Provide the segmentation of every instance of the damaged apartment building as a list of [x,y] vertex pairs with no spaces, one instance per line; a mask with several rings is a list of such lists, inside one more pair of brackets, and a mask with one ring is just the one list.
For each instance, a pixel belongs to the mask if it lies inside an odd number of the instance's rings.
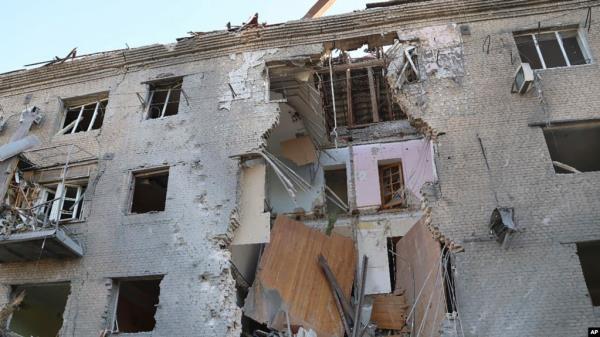
[[351,13],[322,17],[318,13],[281,24],[260,23],[257,14],[239,26],[211,32],[194,32],[176,42],[79,56],[74,49],[67,56],[0,76],[0,337],[135,336],[309,337],[408,336],[415,337],[584,336],[588,327],[600,326],[600,71],[600,0],[524,1],[431,0],[374,2]]

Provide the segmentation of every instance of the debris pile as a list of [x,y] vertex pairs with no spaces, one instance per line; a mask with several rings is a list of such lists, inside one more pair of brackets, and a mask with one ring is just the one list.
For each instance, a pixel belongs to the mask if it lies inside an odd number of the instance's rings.
[[398,244],[395,250],[400,259],[396,260],[395,288],[391,293],[371,294],[365,290],[365,285],[376,276],[368,276],[370,268],[368,256],[364,255],[359,258],[354,239],[334,233],[328,234],[279,214],[271,231],[271,239],[262,252],[254,281],[248,291],[243,308],[244,315],[243,336],[252,337],[319,337],[406,336],[418,331],[433,332],[432,336],[440,336],[436,329],[445,315],[444,287],[448,250],[440,245],[427,226],[427,217],[422,217]]

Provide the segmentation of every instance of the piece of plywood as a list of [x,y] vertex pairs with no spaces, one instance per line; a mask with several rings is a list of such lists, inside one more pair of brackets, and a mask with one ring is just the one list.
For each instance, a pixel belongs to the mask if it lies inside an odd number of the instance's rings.
[[243,167],[240,182],[241,193],[239,205],[240,215],[240,225],[236,230],[232,244],[235,245],[265,243],[269,242],[270,232],[270,212],[264,212],[265,189],[266,175],[266,164],[260,160],[249,164]]
[[290,160],[299,166],[308,164],[313,163],[317,160],[317,156],[314,144],[308,135],[296,138],[286,140],[280,143],[281,147],[281,154],[286,158]]
[[380,295],[374,296],[372,311],[371,316],[371,321],[376,324],[378,328],[400,330],[404,327],[407,313],[408,306],[403,295],[398,295],[391,294],[387,295]]
[[[423,331],[434,331],[433,337],[439,336],[438,326],[433,326],[443,320],[446,310],[443,274],[440,262],[442,250],[439,241],[435,240],[425,225],[425,217],[422,217],[396,245],[396,254],[400,257],[396,259],[396,289],[404,292],[408,304],[415,307],[413,315],[415,327],[423,326]],[[428,310],[426,322],[421,322]],[[421,294],[417,299],[413,297]]]
[[335,234],[328,236],[301,223],[279,214],[271,232],[271,241],[266,246],[260,262],[256,278],[247,296],[244,308],[244,315],[278,330],[284,330],[286,326],[285,310],[289,313],[290,324],[294,326],[302,326],[306,329],[313,329],[319,337],[340,337],[344,335],[342,323],[335,302],[332,291],[318,263],[318,257],[321,253],[327,260],[345,295],[349,298],[355,274],[357,254],[352,239]]

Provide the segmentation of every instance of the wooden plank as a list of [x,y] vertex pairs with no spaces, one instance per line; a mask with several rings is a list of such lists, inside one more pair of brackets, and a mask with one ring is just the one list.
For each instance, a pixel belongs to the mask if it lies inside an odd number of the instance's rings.
[[375,88],[374,78],[372,66],[367,68],[370,93],[371,100],[372,114],[372,119],[374,123],[379,122],[379,112],[377,94]]
[[291,325],[313,329],[319,337],[341,337],[345,332],[336,305],[333,293],[318,263],[318,257],[321,253],[327,260],[344,294],[349,299],[354,278],[356,265],[356,253],[352,239],[335,234],[328,236],[317,230],[279,214],[271,232],[271,242],[267,244],[259,265],[257,275],[246,299],[244,310],[245,315],[259,322],[265,323],[272,328],[282,331],[287,327],[284,310],[288,311]]
[[[434,331],[432,337],[440,336],[436,324],[442,321],[445,314],[445,297],[440,260],[442,251],[440,243],[433,238],[432,234],[425,225],[425,216],[418,221],[396,245],[396,252],[400,258],[396,259],[396,289],[403,291],[408,305],[412,306],[416,302],[413,314],[415,327],[423,326],[422,331]],[[421,321],[429,309],[426,321]],[[418,296],[421,292],[419,299],[413,297]],[[435,308],[439,308],[436,315]]]
[[351,69],[347,69],[346,72],[346,87],[347,109],[346,111],[347,115],[347,125],[349,126],[353,126],[354,124],[354,119],[352,103],[352,86]]
[[370,320],[376,324],[378,328],[400,330],[405,326],[405,321],[408,308],[405,297],[401,295],[379,295],[374,296],[373,307]]

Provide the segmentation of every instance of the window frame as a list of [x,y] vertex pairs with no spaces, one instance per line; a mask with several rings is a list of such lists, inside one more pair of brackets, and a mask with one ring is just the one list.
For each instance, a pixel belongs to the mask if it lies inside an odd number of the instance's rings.
[[[88,132],[92,130],[98,115],[99,108],[101,103],[105,101],[107,102],[105,109],[108,104],[108,97],[102,99],[92,100],[88,103],[86,103],[79,105],[69,106],[65,106],[63,114],[64,114],[61,125],[62,125],[61,134],[72,134],[80,132]],[[94,111],[93,115],[87,130],[76,131],[81,121],[83,112],[86,106],[93,105],[91,104],[95,104]],[[66,120],[68,111],[79,108],[79,112],[74,125],[68,129],[65,129],[70,125],[65,125]]]
[[[163,119],[172,115],[164,116],[173,90],[180,90],[179,99],[177,102],[177,113],[173,114],[174,115],[179,114],[179,105],[181,101],[181,96],[185,95],[183,89],[183,77],[179,77],[177,78],[147,82],[148,87],[148,91],[147,98],[145,103],[144,116],[144,120],[159,119]],[[159,117],[153,118],[150,117],[150,107],[152,106],[153,102],[152,102],[154,95],[157,91],[165,91],[166,89],[167,94],[163,103],[162,101],[163,106]],[[155,86],[160,86],[162,85],[166,86],[169,85],[168,89],[160,88],[152,88]]]
[[[398,160],[398,161],[379,163],[378,164],[379,183],[381,203],[380,208],[385,210],[392,209],[396,209],[406,207],[406,199],[405,188],[404,173],[402,161]],[[386,203],[385,199],[386,195],[384,193],[384,181],[383,170],[394,167],[398,168],[402,193],[401,200],[390,205],[389,205],[393,200],[394,192],[391,193],[391,197],[390,201]],[[394,184],[392,181],[392,185]]]
[[[578,28],[556,28],[554,29],[548,29],[536,31],[522,32],[517,32],[513,34],[513,38],[524,36],[531,36],[539,60],[542,68],[533,70],[544,70],[549,69],[562,68],[592,64],[592,59],[587,40],[583,35],[582,29]],[[565,66],[551,67],[547,67],[539,44],[537,35],[542,34],[547,34],[549,33],[553,33],[560,48],[563,59],[566,64]],[[564,46],[561,34],[563,32],[575,32],[577,42],[586,63],[578,65],[572,65]],[[520,59],[524,63],[529,63],[528,60]],[[518,51],[518,44],[517,49]]]
[[[39,194],[37,205],[40,205],[52,201],[48,215],[48,220],[55,221],[60,223],[83,220],[83,209],[84,205],[83,201],[83,197],[87,188],[87,184],[82,183],[78,184],[77,181],[66,181],[65,183],[59,182],[55,184],[50,184],[42,185],[42,193]],[[66,197],[66,188],[76,188],[76,195],[75,199]],[[63,209],[65,200],[73,201],[74,205],[72,211],[70,211]],[[39,208],[38,215],[44,215],[47,211],[48,204]],[[67,214],[72,212],[71,217],[61,219],[62,214]],[[52,200],[48,200],[48,195],[53,191],[54,197]]]

